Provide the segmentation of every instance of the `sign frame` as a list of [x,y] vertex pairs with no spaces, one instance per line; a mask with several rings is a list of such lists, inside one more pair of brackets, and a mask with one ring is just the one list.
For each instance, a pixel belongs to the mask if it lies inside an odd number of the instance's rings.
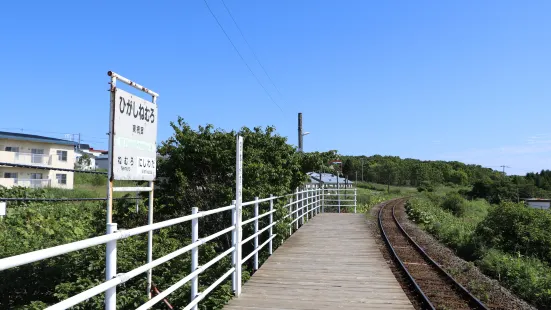
[[[156,125],[158,117],[156,100],[159,94],[136,83],[112,71],[108,71],[107,74],[110,78],[110,109],[109,132],[108,169],[106,220],[107,234],[116,232],[113,228],[114,226],[116,230],[116,224],[112,223],[113,205],[113,191],[128,192],[148,192],[148,225],[153,225],[154,185],[154,181],[156,174]],[[114,144],[116,137],[115,125],[117,85],[118,80],[151,96],[152,99],[150,103],[155,107],[155,140],[154,145],[155,173],[153,173],[153,178],[148,178],[148,187],[120,187],[114,188],[114,182],[115,178],[113,166],[114,152]],[[106,250],[106,281],[114,278],[117,274],[116,243],[112,244],[108,244],[107,250],[111,249],[111,256]],[[105,293],[105,310],[116,310],[116,287],[108,289]],[[148,231],[147,246],[147,262],[151,263],[153,259],[152,251],[153,243],[153,231]],[[152,277],[152,269],[147,270],[147,294],[149,299],[151,299]],[[143,105],[146,100],[141,98]],[[133,104],[132,109],[135,109]],[[140,114],[140,121],[142,120]]]

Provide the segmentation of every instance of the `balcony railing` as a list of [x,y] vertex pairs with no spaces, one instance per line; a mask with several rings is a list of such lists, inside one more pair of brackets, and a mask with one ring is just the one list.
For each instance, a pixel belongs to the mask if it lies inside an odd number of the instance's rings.
[[39,188],[50,187],[51,185],[51,179],[27,179],[15,178],[14,181],[14,185],[33,188]]
[[51,155],[40,154],[28,153],[24,153],[16,152],[15,155],[15,163],[27,164],[44,165],[51,165]]

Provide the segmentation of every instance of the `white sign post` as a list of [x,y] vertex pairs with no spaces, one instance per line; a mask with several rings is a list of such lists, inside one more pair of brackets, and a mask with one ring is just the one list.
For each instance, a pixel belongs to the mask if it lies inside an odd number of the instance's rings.
[[[112,233],[116,231],[117,223],[112,223],[113,205],[113,191],[124,192],[132,192],[145,191],[149,192],[148,221],[149,226],[153,223],[154,182],[156,175],[156,165],[158,109],[156,102],[158,94],[136,83],[109,70],[108,74],[111,78],[110,103],[109,158],[107,194],[107,233]],[[116,274],[116,242],[111,245],[111,255],[106,253],[106,280],[112,279]],[[116,87],[118,80],[151,96],[152,101],[148,101]],[[116,286],[106,291],[105,296],[105,310],[116,310]],[[149,187],[114,187],[114,180],[148,181]],[[153,260],[152,252],[153,240],[153,231],[148,231],[147,263]],[[148,298],[151,298],[152,281],[152,269],[147,271],[147,290]]]
[[151,181],[155,180],[156,172],[157,126],[157,106],[153,103],[131,94],[116,87],[115,96],[114,118],[113,165],[113,178],[116,180],[128,180]]

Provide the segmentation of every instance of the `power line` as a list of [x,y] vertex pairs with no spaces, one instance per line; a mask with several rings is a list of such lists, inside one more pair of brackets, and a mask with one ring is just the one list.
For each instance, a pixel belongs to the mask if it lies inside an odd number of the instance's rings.
[[254,57],[271,83],[274,87],[281,97],[283,97],[283,96],[279,89],[275,84],[270,76],[267,72],[265,68],[262,64],[251,46],[248,41],[245,37],[241,29],[234,18],[224,0],[221,0],[225,8],[242,37],[247,45],[251,51]]
[[282,108],[276,102],[257,76],[253,71],[242,55],[237,48],[221,24],[216,16],[213,12],[208,3],[207,0],[203,0],[208,9],[211,14],[226,37],[230,42],[233,47],[250,72],[255,78],[256,80],[263,89],[274,104],[283,112],[284,112]]

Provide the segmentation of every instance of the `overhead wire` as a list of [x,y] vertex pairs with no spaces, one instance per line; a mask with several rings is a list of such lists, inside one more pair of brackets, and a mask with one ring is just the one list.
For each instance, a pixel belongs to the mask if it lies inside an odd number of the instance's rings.
[[234,43],[231,39],[218,19],[212,10],[207,1],[208,0],[203,0],[208,9],[210,13],[213,17],[218,25],[237,53],[252,75],[253,75],[258,83],[263,89],[270,99],[281,111],[282,112],[284,112],[280,105],[276,102],[272,96],[251,68],[242,55]]
[[278,87],[277,87],[265,68],[262,64],[257,55],[254,51],[251,45],[250,45],[243,32],[237,23],[230,11],[224,0],[221,0],[225,8],[242,37],[245,42],[249,48],[253,55],[256,60],[271,83],[276,91],[277,91],[282,98],[283,98],[283,96]]

